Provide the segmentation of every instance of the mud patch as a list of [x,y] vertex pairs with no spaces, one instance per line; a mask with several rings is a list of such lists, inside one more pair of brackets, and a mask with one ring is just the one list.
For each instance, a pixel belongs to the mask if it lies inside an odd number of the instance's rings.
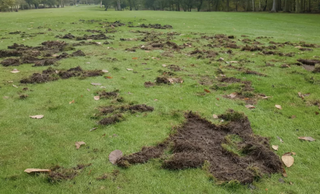
[[[222,125],[215,125],[195,114],[190,112],[185,115],[186,119],[183,125],[177,128],[175,134],[169,136],[164,142],[160,143],[153,147],[144,147],[141,151],[121,158],[117,161],[117,165],[121,167],[129,167],[131,164],[144,163],[153,158],[157,158],[162,157],[164,160],[161,167],[168,169],[173,170],[202,167],[206,162],[205,168],[216,180],[225,182],[234,181],[238,181],[243,184],[251,183],[266,174],[278,173],[282,172],[283,167],[279,158],[271,149],[267,138],[261,137],[253,134],[248,118],[242,113],[236,112],[230,110],[225,114],[218,116],[229,123]],[[172,155],[163,154],[166,149]]]
[[[140,24],[142,25],[136,26],[134,27],[146,28],[161,29],[171,29],[174,28],[170,25],[153,24],[147,24],[149,25],[144,24]],[[129,27],[133,27],[135,26],[131,26]]]
[[170,65],[166,67],[173,71],[181,71],[182,70],[179,66],[175,65]]
[[183,80],[180,78],[169,77],[163,76],[158,77],[156,79],[156,83],[159,84],[170,84],[179,83],[183,83]]
[[4,66],[19,66],[20,64],[20,60],[16,58],[9,58],[4,60],[0,63]]
[[58,80],[59,78],[63,79],[67,79],[73,77],[83,77],[81,78],[89,77],[100,76],[104,74],[101,70],[90,70],[84,71],[79,65],[78,67],[67,69],[69,70],[58,70],[51,68],[51,67],[46,70],[42,71],[42,73],[35,73],[28,78],[27,78],[20,80],[20,83],[44,83],[46,82]]
[[144,85],[146,88],[153,87],[155,84],[149,81],[147,82],[145,82]]
[[118,96],[118,94],[119,90],[117,90],[110,92],[106,92],[104,89],[103,91],[99,91],[97,94],[99,95],[100,99],[106,98],[104,99],[117,98]]
[[132,114],[139,112],[151,112],[155,109],[152,107],[148,106],[144,104],[141,104],[137,105],[133,105],[111,106],[100,107],[99,110],[99,112],[97,116],[102,116],[102,115],[106,116],[107,115],[112,115],[101,120],[99,122],[100,125],[110,125],[119,122],[123,121],[125,119],[123,115],[123,113],[128,112]]
[[82,165],[77,165],[77,167],[70,168],[66,168],[58,166],[51,168],[51,171],[48,176],[48,181],[51,183],[55,183],[60,182],[64,180],[71,180],[77,176],[83,169],[89,166],[91,166],[91,164],[85,164],[87,165],[80,164]]
[[310,59],[298,59],[297,61],[301,63],[306,65],[310,65],[314,66],[316,64],[320,64],[320,60]]

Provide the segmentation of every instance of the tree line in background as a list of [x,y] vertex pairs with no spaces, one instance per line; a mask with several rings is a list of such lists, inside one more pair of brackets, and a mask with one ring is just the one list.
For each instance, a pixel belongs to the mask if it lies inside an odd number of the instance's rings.
[[275,12],[279,11],[286,12],[307,13],[316,12],[320,12],[320,0],[102,0],[102,4],[104,5],[106,10],[109,8],[114,8],[117,10],[122,10],[124,9],[137,10],[145,9],[152,10],[183,11],[246,11],[268,11]]
[[99,4],[104,7],[105,10],[114,9],[119,11],[124,10],[155,10],[178,11],[265,11],[278,12],[276,11],[286,12],[305,13],[320,12],[320,0],[0,0],[0,11],[17,11],[20,9],[56,8],[63,7],[66,5],[89,4]]

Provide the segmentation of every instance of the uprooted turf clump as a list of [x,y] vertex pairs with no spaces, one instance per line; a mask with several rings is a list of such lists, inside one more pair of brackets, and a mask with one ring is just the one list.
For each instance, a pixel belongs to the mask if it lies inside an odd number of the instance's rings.
[[56,183],[65,180],[70,180],[74,178],[76,176],[85,168],[89,166],[91,166],[91,164],[85,164],[87,165],[80,164],[75,167],[71,168],[66,168],[58,166],[53,167],[50,172],[48,176],[48,181],[51,183]]
[[28,78],[27,78],[20,80],[20,83],[44,83],[46,82],[58,80],[59,78],[63,79],[67,79],[73,77],[83,77],[81,78],[89,77],[100,76],[104,74],[101,70],[89,70],[87,71],[83,70],[79,65],[78,67],[67,69],[69,70],[59,70],[59,71],[52,68],[51,67],[46,70],[42,71],[42,73],[35,73]]
[[[165,158],[162,167],[173,170],[191,168],[196,168],[202,166],[206,160],[208,164],[207,169],[217,180],[226,182],[234,180],[238,181],[243,184],[250,183],[266,174],[281,172],[282,168],[281,162],[278,156],[271,151],[267,138],[254,135],[251,128],[248,118],[243,114],[230,110],[225,114],[219,116],[228,121],[227,124],[217,125],[211,123],[205,119],[191,112],[187,113],[185,123],[177,129],[177,132],[161,143],[153,147],[144,147],[141,151],[121,158],[117,161],[117,165],[123,167],[127,167],[133,164],[140,163],[144,163],[153,158]],[[164,151],[167,150],[173,155],[165,156]]]
[[137,112],[151,112],[155,109],[152,107],[148,106],[144,104],[141,104],[137,105],[133,105],[111,106],[100,107],[99,110],[99,115],[111,115],[99,121],[99,124],[104,125],[110,125],[119,122],[123,121],[125,119],[122,113],[129,112],[132,114],[133,114]]

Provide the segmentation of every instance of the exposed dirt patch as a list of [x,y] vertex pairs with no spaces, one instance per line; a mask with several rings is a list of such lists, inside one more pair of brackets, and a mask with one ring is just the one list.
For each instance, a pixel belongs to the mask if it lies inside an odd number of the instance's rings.
[[76,37],[76,40],[86,40],[90,39],[95,40],[104,40],[109,38],[104,34],[102,33],[94,35],[85,35],[81,37]]
[[117,98],[118,96],[118,94],[119,90],[117,90],[110,92],[106,92],[104,89],[103,91],[99,91],[98,94],[100,97],[100,99],[104,98],[108,99],[113,98]]
[[111,117],[104,118],[101,120],[99,122],[100,125],[109,125],[114,124],[118,122],[120,122],[124,120],[124,118],[122,114],[117,114],[110,116]]
[[297,61],[301,63],[306,65],[310,65],[314,66],[316,64],[320,64],[320,60],[312,59],[298,59]]
[[169,77],[163,76],[158,77],[156,79],[156,83],[159,84],[170,84],[179,83],[183,83],[183,80],[180,78]]
[[[138,26],[134,26],[137,27],[146,28],[161,29],[172,29],[172,26],[170,25],[163,25],[163,26],[160,24],[151,24],[145,25],[147,24],[142,24]],[[130,27],[135,27],[133,26],[132,26]]]
[[48,181],[51,183],[56,183],[65,180],[70,180],[77,176],[83,169],[89,166],[91,166],[91,164],[84,165],[80,164],[82,165],[77,165],[77,167],[70,168],[66,168],[58,166],[53,167],[51,170],[51,171],[48,176]]
[[146,88],[153,87],[155,84],[149,81],[147,82],[145,82],[144,85]]
[[63,36],[62,35],[62,39],[73,39],[76,37],[70,33],[69,33],[67,34]]
[[114,106],[110,106],[100,107],[99,110],[100,113],[96,116],[107,115],[112,115],[103,119],[99,121],[99,124],[104,125],[110,125],[119,122],[123,121],[125,119],[122,113],[129,112],[132,114],[139,112],[151,112],[155,109],[152,107],[148,106],[144,104],[141,104],[137,105],[132,105]]
[[86,56],[84,52],[80,50],[74,52],[70,55],[73,56]]
[[173,71],[181,71],[182,70],[179,66],[175,65],[170,65],[166,67]]
[[[168,137],[164,142],[160,143],[153,147],[144,147],[141,151],[121,158],[117,161],[117,165],[123,167],[128,167],[132,164],[140,163],[144,163],[153,158],[164,157],[163,168],[174,170],[190,168],[196,168],[206,164],[204,168],[210,172],[217,180],[226,182],[234,180],[238,181],[243,184],[251,183],[265,174],[278,173],[282,171],[283,167],[279,158],[271,149],[267,138],[261,137],[253,134],[248,118],[243,114],[230,110],[226,114],[220,115],[219,118],[229,121],[227,124],[219,126],[211,123],[205,119],[191,112],[186,114],[186,120],[184,124],[176,129],[176,133]],[[170,156],[162,154],[167,150],[172,153]]]
[[4,60],[0,63],[4,66],[19,66],[20,64],[20,60],[16,58],[9,58]]
[[241,79],[238,79],[234,77],[222,77],[218,80],[221,82],[230,83],[236,83],[241,82]]
[[59,78],[63,79],[67,79],[73,77],[84,77],[82,78],[89,77],[100,76],[104,74],[101,70],[92,70],[84,71],[79,65],[78,67],[67,69],[69,70],[58,70],[51,68],[51,67],[46,70],[42,71],[42,73],[35,73],[28,78],[27,78],[20,80],[20,83],[44,83],[46,82],[58,80]]

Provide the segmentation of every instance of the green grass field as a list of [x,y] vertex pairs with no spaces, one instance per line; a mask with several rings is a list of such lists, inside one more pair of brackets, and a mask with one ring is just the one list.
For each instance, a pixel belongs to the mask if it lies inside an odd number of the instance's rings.
[[[262,55],[258,50],[253,52],[234,49],[232,55],[221,52],[228,48],[207,48],[208,40],[199,38],[203,35],[210,36],[217,34],[235,35],[238,46],[244,46],[241,35],[246,35],[249,40],[258,37],[270,37],[256,40],[269,47],[269,41],[298,43],[302,41],[320,45],[320,15],[296,14],[240,13],[213,12],[209,13],[183,12],[139,11],[106,12],[96,6],[79,6],[60,9],[49,9],[22,11],[15,13],[0,13],[0,50],[5,49],[14,43],[36,46],[47,40],[63,40],[69,43],[75,43],[80,41],[60,39],[54,36],[70,33],[76,36],[90,34],[84,30],[102,30],[106,28],[98,22],[82,22],[78,20],[97,20],[113,22],[118,20],[126,24],[132,21],[134,25],[154,23],[173,25],[173,29],[160,30],[123,27],[115,28],[118,32],[105,35],[114,36],[108,45],[89,45],[76,47],[84,52],[86,56],[69,58],[58,61],[52,68],[67,69],[80,66],[85,70],[106,69],[111,79],[105,79],[103,75],[97,77],[61,79],[52,82],[37,84],[20,84],[20,80],[48,68],[48,66],[34,67],[30,64],[25,64],[15,67],[0,67],[0,193],[284,193],[288,194],[301,193],[318,193],[320,178],[319,172],[320,167],[319,156],[320,120],[318,115],[320,102],[320,75],[306,70],[301,66],[293,65],[299,59],[319,59],[320,48],[312,48],[314,51],[301,51],[293,46],[286,45],[276,50],[285,53],[294,52],[295,56]],[[144,146],[151,146],[164,140],[170,133],[172,127],[180,125],[183,121],[183,111],[195,111],[213,123],[218,123],[211,115],[224,113],[228,108],[246,113],[255,134],[270,138],[270,145],[279,145],[279,150],[275,151],[280,158],[285,152],[295,152],[294,163],[290,168],[285,167],[288,177],[284,178],[281,173],[263,177],[250,185],[227,184],[219,185],[209,179],[206,171],[200,168],[175,171],[162,169],[160,159],[154,159],[144,164],[133,165],[127,169],[120,168],[110,163],[107,157],[111,151],[119,149],[126,155],[137,152]],[[125,121],[107,126],[98,125],[95,116],[98,107],[113,104],[112,100],[101,99],[97,101],[93,98],[101,88],[90,83],[101,83],[107,91],[120,90],[119,95],[124,98],[125,103],[144,104],[154,107],[154,111],[150,113],[125,114]],[[120,41],[120,38],[142,38],[141,34],[132,32],[132,30],[182,33],[171,40],[179,45],[192,41],[192,46],[173,53],[175,57],[163,57],[164,50],[153,50],[149,52],[139,49],[134,52],[126,52],[125,49],[146,44],[140,41]],[[271,97],[267,99],[259,99],[252,110],[246,109],[244,100],[224,99],[224,95],[239,91],[239,85],[235,84],[224,87],[216,87],[219,67],[227,77],[234,77],[252,82],[255,94],[262,93]],[[24,172],[25,168],[50,168],[56,165],[68,168],[87,163],[93,164],[80,172],[73,180],[64,180],[55,184],[49,183],[45,174],[31,175]],[[154,81],[161,71],[169,71],[164,65],[177,65],[184,70],[173,72],[185,81],[181,84],[167,85],[163,84],[148,88],[144,88],[144,82]],[[212,50],[220,53],[217,57],[204,59],[186,55],[197,48],[201,50]],[[225,61],[240,61],[232,65],[236,67],[244,67],[268,75],[265,77],[248,74],[229,68]],[[104,180],[95,180],[105,173],[110,174],[115,170],[121,171],[117,177]],[[317,140],[312,142],[298,140],[299,136],[311,136]],[[77,150],[74,144],[78,141],[84,141],[86,145]],[[211,83],[205,85],[198,84],[203,76]],[[30,119],[29,115],[44,115],[43,119]],[[14,31],[25,32],[25,38],[19,34],[8,34]],[[309,94],[302,99],[298,96],[298,92]],[[273,63],[274,67],[264,67],[266,62]],[[21,73],[11,74],[14,68],[18,69]],[[29,95],[26,99],[19,99],[21,94]],[[282,110],[275,109],[275,104],[282,105]],[[279,68],[284,64],[289,64],[290,68]],[[281,144],[277,136],[284,140]],[[90,132],[93,127],[98,129]],[[109,59],[116,58],[116,62]],[[224,60],[218,61],[221,56]]]

